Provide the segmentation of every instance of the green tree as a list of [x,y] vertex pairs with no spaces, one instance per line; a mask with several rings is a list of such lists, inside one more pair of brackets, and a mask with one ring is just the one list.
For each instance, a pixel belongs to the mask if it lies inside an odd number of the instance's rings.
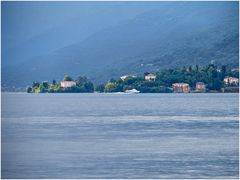
[[79,87],[83,85],[84,83],[88,82],[87,78],[84,76],[78,76],[76,80],[77,87],[78,85]]
[[127,85],[130,85],[134,83],[137,79],[134,77],[128,76],[124,81],[123,83]]
[[87,92],[94,92],[94,86],[92,82],[89,81],[84,84],[85,90]]
[[40,83],[38,82],[34,82],[33,81],[32,88],[35,87],[39,87]]
[[84,76],[82,77],[83,76],[79,76],[76,80],[77,88],[78,86],[78,91],[83,92],[94,92],[94,87],[93,83]]
[[58,84],[57,83],[56,80],[53,80],[52,83],[54,85]]
[[48,88],[49,86],[47,81],[43,81],[42,84],[45,88]]
[[101,85],[97,85],[95,89],[95,91],[100,92],[104,92],[105,85],[103,84],[99,84]]
[[145,72],[144,75],[144,77],[148,75],[149,74],[151,74],[149,72]]
[[112,78],[108,81],[112,83],[116,83],[116,80]]
[[105,86],[104,91],[107,92],[117,92],[118,90],[117,86],[118,88],[118,86],[116,82],[108,82]]
[[32,88],[28,86],[27,89],[27,93],[31,93],[32,92]]
[[199,70],[199,66],[197,65],[195,67],[197,73]]
[[48,92],[48,88],[49,86],[47,82],[45,81],[41,83],[39,87],[39,92],[42,93]]
[[192,70],[192,66],[189,66],[188,69],[188,70],[191,74]]
[[223,65],[222,67],[221,65],[221,71],[224,75],[225,74],[227,70],[225,69],[227,69],[226,66],[227,65]]
[[41,83],[39,87],[39,91],[40,93],[44,93],[48,91],[44,86],[42,83]]
[[65,75],[63,79],[63,81],[73,81],[73,80],[70,76],[66,75]]

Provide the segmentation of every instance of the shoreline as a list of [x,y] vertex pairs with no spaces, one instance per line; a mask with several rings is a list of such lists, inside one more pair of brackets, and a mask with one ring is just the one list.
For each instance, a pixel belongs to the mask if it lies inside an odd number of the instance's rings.
[[91,92],[93,93],[89,92],[82,92],[78,93],[68,92],[62,93],[64,92],[54,93],[47,93],[49,92],[41,93],[29,93],[22,91],[16,91],[18,92],[10,91],[1,91],[1,93],[16,93],[33,94],[111,94],[122,95],[126,95],[143,94],[239,94],[240,92],[200,92],[202,93],[197,92],[181,93],[177,93],[173,92],[165,93],[162,92],[162,93],[134,93],[114,92]]

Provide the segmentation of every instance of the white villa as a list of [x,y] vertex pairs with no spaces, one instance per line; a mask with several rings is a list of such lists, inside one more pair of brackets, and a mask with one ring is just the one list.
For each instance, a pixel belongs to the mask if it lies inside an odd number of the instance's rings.
[[152,74],[147,74],[146,76],[145,74],[145,78],[144,76],[145,80],[150,81],[155,81],[156,79],[156,75]]
[[224,83],[227,85],[238,85],[239,81],[239,79],[238,78],[230,77],[225,77],[224,79]]
[[119,78],[124,81],[125,79],[129,77],[136,78],[136,76],[132,75],[124,75]]
[[61,87],[65,88],[70,87],[76,86],[76,82],[74,81],[61,81]]

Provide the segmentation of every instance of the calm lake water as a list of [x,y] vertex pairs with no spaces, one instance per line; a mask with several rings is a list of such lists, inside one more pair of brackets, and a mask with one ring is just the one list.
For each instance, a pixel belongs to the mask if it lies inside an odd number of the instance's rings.
[[2,93],[2,178],[238,178],[239,171],[238,136],[239,129],[238,112],[238,94],[136,94],[132,95],[108,94],[37,94],[15,93]]

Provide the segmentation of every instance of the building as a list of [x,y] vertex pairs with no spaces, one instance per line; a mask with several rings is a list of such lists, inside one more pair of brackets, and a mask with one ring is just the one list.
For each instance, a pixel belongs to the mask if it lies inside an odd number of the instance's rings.
[[239,68],[234,68],[230,70],[232,71],[230,72],[234,72],[238,73],[239,72]]
[[175,93],[189,93],[190,92],[190,88],[189,84],[185,83],[175,83],[173,84],[172,85],[174,94]]
[[61,87],[66,88],[76,86],[76,82],[74,81],[61,81]]
[[225,77],[224,80],[224,84],[229,86],[234,85],[238,85],[239,83],[239,79],[238,78],[230,77]]
[[196,85],[196,90],[205,91],[206,89],[206,87],[204,83],[202,82],[197,82]]
[[222,70],[219,68],[217,68],[217,72],[221,72]]
[[156,79],[156,75],[152,74],[147,74],[144,76],[145,80],[150,81],[155,81]]
[[136,76],[132,75],[123,75],[125,76],[121,76],[120,79],[124,81],[125,79],[129,77],[134,78],[136,78]]

